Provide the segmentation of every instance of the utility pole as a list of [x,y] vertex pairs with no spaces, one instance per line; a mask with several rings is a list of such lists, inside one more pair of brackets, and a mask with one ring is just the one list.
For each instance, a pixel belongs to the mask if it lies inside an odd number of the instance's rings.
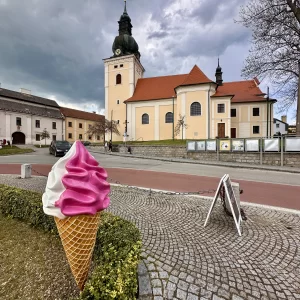
[[112,121],[113,123],[112,117],[113,119],[113,109],[111,112],[111,143],[112,141],[112,125],[113,127],[112,123],[113,125]]
[[296,126],[296,135],[299,136],[300,136],[300,60],[298,60],[298,90],[297,105],[297,109]]
[[267,134],[266,136],[268,139],[269,135],[269,87],[267,87]]

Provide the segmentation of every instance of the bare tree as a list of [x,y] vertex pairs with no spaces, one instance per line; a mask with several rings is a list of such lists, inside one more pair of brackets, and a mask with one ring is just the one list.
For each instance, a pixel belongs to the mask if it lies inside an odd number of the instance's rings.
[[45,128],[41,134],[41,140],[45,139],[45,144],[46,146],[46,141],[49,137],[50,139],[50,135],[46,128]]
[[118,125],[114,120],[110,121],[106,119],[105,120],[104,122],[102,121],[97,122],[88,129],[87,134],[91,135],[92,136],[99,136],[103,135],[105,140],[105,133],[110,132],[111,134],[111,132],[117,135],[120,135],[120,133],[118,129]]
[[300,53],[300,0],[250,0],[247,5],[243,6],[240,11],[240,18],[237,22],[242,24],[252,31],[252,47],[245,63],[242,73],[243,77],[248,78],[258,77],[260,79],[268,78],[275,89],[277,97],[281,98],[280,106],[281,110],[286,110],[297,101],[297,133],[300,134],[300,94],[299,89],[300,83],[299,79],[300,67],[299,61]]
[[188,126],[185,122],[185,116],[183,116],[180,114],[179,113],[179,118],[176,125],[175,130],[175,135],[177,136],[180,134],[180,130],[182,134],[182,140],[183,138],[183,129],[187,129],[188,127]]

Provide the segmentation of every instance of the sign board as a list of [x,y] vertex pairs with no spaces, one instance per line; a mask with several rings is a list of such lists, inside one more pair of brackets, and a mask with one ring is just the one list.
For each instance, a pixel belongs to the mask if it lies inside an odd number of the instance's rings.
[[239,236],[241,236],[240,226],[241,222],[241,219],[240,206],[236,199],[234,192],[232,187],[230,178],[228,174],[225,174],[221,179],[218,186],[217,190],[210,208],[205,222],[204,227],[207,225],[209,218],[218,198],[223,187],[225,190],[225,194],[227,201],[227,203],[230,209],[233,216],[234,220]]
[[230,140],[220,140],[220,148],[219,146],[220,151],[229,151],[230,149]]
[[232,140],[232,151],[244,151],[244,140]]
[[196,143],[194,142],[187,142],[187,151],[195,151],[196,149]]
[[273,139],[265,139],[264,142],[264,150],[265,152],[276,151],[278,152],[279,150],[279,139],[277,138]]
[[206,150],[209,151],[216,151],[216,140],[207,140],[206,143]]
[[294,137],[290,138],[285,138],[285,150],[286,152],[291,151],[299,151],[300,153],[300,138]]
[[197,141],[197,150],[200,151],[205,151],[205,141]]
[[250,140],[246,140],[246,149],[247,153],[249,151],[254,151],[258,152],[259,150],[259,140],[257,139],[248,139]]

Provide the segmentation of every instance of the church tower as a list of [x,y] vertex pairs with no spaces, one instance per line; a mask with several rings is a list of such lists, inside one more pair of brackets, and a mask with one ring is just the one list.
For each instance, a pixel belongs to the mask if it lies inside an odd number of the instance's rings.
[[[105,71],[105,118],[113,121],[119,124],[118,128],[122,136],[112,135],[113,141],[121,141],[125,132],[129,135],[128,139],[131,139],[130,128],[130,124],[127,123],[127,107],[123,102],[133,95],[136,85],[138,79],[143,77],[145,71],[140,61],[139,47],[132,35],[132,28],[131,19],[127,13],[126,2],[125,3],[124,11],[119,20],[119,35],[115,37],[112,47],[113,54],[110,58],[104,59]],[[106,140],[110,140],[111,136],[110,133],[106,135]]]

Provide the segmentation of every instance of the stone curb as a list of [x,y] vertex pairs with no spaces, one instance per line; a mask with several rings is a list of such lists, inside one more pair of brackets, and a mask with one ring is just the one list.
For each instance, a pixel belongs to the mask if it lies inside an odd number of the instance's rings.
[[194,164],[202,165],[217,166],[232,168],[249,169],[280,172],[287,173],[293,173],[298,174],[300,173],[300,169],[292,169],[271,168],[266,166],[260,165],[228,165],[220,162],[216,163],[215,163],[208,161],[203,161],[191,160],[185,159],[187,160],[181,160],[174,158],[173,159],[160,157],[153,157],[134,155],[118,153],[117,152],[111,153],[107,153],[99,151],[96,151],[92,149],[89,149],[90,152],[109,155],[112,156],[116,156],[134,158],[148,159],[153,160],[171,162],[183,163]]
[[153,295],[152,290],[150,278],[145,262],[142,259],[138,266],[138,284],[139,300],[151,300],[153,299]]

